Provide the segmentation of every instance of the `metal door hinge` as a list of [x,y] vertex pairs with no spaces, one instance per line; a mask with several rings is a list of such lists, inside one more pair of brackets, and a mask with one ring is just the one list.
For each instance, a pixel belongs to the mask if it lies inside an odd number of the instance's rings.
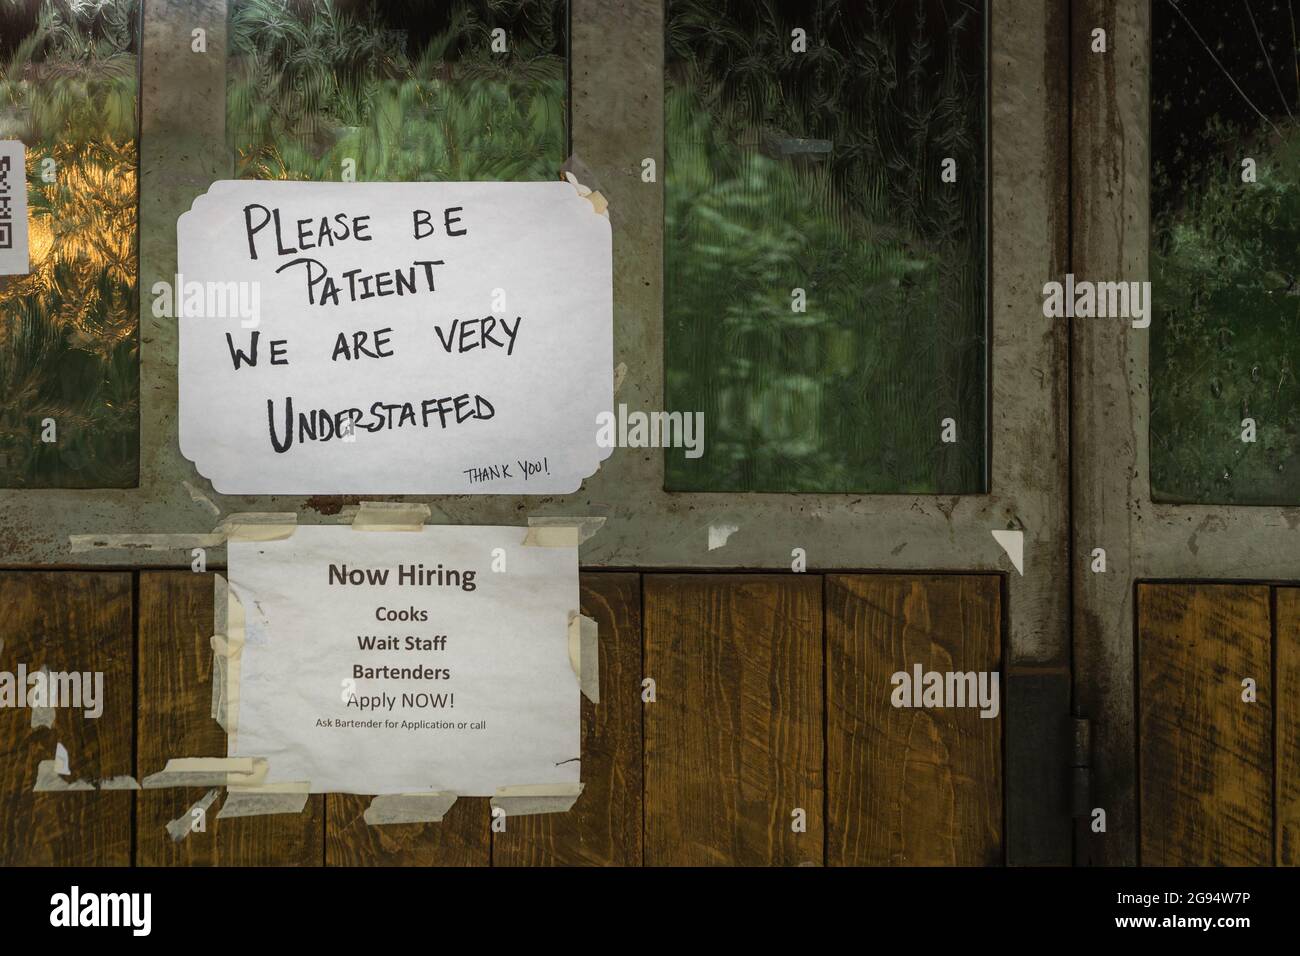
[[1090,765],[1091,761],[1091,734],[1089,718],[1075,715],[1072,719],[1071,781],[1071,796],[1072,814],[1076,818],[1089,816],[1092,808],[1091,779]]

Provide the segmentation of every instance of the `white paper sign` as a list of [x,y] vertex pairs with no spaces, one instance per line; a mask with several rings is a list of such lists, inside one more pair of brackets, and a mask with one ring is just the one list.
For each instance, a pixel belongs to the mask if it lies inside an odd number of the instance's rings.
[[611,451],[597,445],[597,415],[613,408],[611,224],[570,183],[332,183],[221,181],[178,219],[178,273],[173,296],[160,299],[180,325],[179,370],[180,448],[219,492],[230,494],[406,493],[547,494],[574,492]]
[[30,269],[28,231],[27,186],[25,159],[25,145],[20,141],[0,139],[0,275],[26,275]]
[[427,526],[420,532],[361,532],[346,526],[303,526],[286,539],[264,542],[231,540],[228,554],[232,612],[237,601],[245,618],[245,642],[237,667],[237,715],[228,755],[267,758],[270,783],[310,782],[310,791],[378,794],[444,791],[481,797],[505,786],[578,782],[580,747],[580,688],[568,655],[568,621],[579,602],[577,548],[522,547],[526,528]]

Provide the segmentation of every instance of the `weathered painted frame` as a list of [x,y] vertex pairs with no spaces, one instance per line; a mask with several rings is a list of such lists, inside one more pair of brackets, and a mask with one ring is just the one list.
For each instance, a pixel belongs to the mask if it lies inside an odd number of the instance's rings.
[[[581,550],[586,567],[789,569],[792,548],[803,547],[812,569],[1006,571],[1007,858],[1010,863],[1069,863],[1071,854],[1067,787],[1069,698],[1067,328],[1041,315],[1042,282],[1066,270],[1069,236],[1068,7],[1039,0],[992,0],[989,21],[991,351],[990,494],[965,496],[665,493],[661,452],[619,449],[577,494],[561,497],[409,497],[430,504],[434,523],[524,524],[528,515],[606,515],[608,523]],[[247,511],[293,511],[302,523],[340,521],[339,506],[363,499],[218,496],[179,451],[176,432],[176,325],[151,315],[149,288],[176,272],[175,220],[212,181],[231,175],[224,139],[226,0],[147,0],[142,55],[141,203],[141,486],[132,490],[0,491],[0,567],[188,566],[188,549],[69,549],[72,534],[207,533],[217,520],[186,482],[228,513]],[[572,145],[610,201],[615,255],[615,360],[629,369],[617,399],[632,408],[663,408],[662,251],[663,184],[641,182],[641,159],[651,156],[663,170],[663,13],[661,0],[572,0],[570,43]],[[1017,574],[989,532],[1010,527],[1025,532],[1024,575]],[[739,526],[723,548],[708,550],[708,527],[720,522]],[[190,53],[191,29],[207,29],[207,55]],[[222,564],[225,549],[211,549],[209,563]]]
[[[1149,331],[1132,329],[1126,321],[1076,320],[1073,330],[1072,409],[1074,420],[1074,638],[1077,705],[1092,723],[1093,804],[1107,811],[1107,832],[1097,835],[1085,824],[1078,829],[1078,861],[1116,866],[1139,863],[1136,709],[1136,582],[1146,579],[1294,580],[1300,577],[1300,508],[1169,504],[1152,502],[1149,475]],[[1073,266],[1079,279],[1149,279],[1150,62],[1151,4],[1132,0],[1075,0],[1073,68]],[[1108,53],[1100,55],[1089,52],[1089,32],[1097,26],[1107,30]],[[1108,571],[1091,574],[1089,554],[1099,547],[1106,550]]]

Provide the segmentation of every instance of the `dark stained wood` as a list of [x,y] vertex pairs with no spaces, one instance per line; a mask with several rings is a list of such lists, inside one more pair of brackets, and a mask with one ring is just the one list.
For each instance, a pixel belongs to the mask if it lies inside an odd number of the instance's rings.
[[1281,866],[1300,866],[1300,588],[1278,588],[1275,593],[1276,616],[1275,620],[1276,664],[1274,703],[1276,710],[1275,805],[1276,863]]
[[372,800],[370,796],[343,794],[327,794],[326,863],[331,866],[488,866],[491,858],[490,819],[489,798],[459,798],[441,822],[433,823],[370,826],[362,816]]
[[[822,580],[816,575],[661,574],[643,577],[645,616],[645,675],[657,681],[657,702],[645,705],[645,862],[650,865],[820,865],[823,855],[823,725]],[[806,832],[792,832],[792,812],[800,808],[806,813]]]
[[[139,579],[139,682],[137,779],[161,770],[169,758],[227,755],[226,733],[210,715],[212,688],[213,574],[181,571],[143,572]],[[167,823],[186,814],[209,788],[177,788],[143,791],[137,794],[137,863],[146,866],[208,865],[281,865],[320,866],[323,860],[324,820],[322,795],[311,796],[302,814],[285,814],[217,820],[217,814],[225,798],[224,789],[207,813],[206,832],[192,832],[177,842],[166,832]]]
[[1001,668],[1000,582],[995,576],[959,575],[930,576],[866,574],[826,576],[828,863],[835,865],[994,865],[1002,862],[1002,707],[997,717],[980,717],[980,707],[894,708],[892,675],[920,664],[926,672],[998,672]]
[[582,699],[582,778],[586,789],[570,812],[508,818],[506,833],[493,833],[492,858],[494,865],[640,865],[642,858],[642,744],[641,651],[642,625],[640,576],[633,573],[583,573],[581,580],[581,611],[596,621],[599,628],[600,705]]
[[131,861],[131,792],[117,791],[33,793],[39,761],[54,759],[57,743],[63,743],[69,755],[69,782],[131,775],[134,639],[131,573],[77,572],[0,572],[0,669],[16,674],[20,663],[30,670],[103,672],[103,715],[88,719],[82,710],[57,708],[52,728],[32,728],[32,711],[24,707],[0,707],[0,865],[127,866]]
[[[1145,865],[1270,865],[1273,861],[1273,755],[1269,588],[1259,585],[1156,584],[1138,586],[1139,738],[1141,863]],[[1256,703],[1242,701],[1242,679],[1253,678],[1258,686]]]

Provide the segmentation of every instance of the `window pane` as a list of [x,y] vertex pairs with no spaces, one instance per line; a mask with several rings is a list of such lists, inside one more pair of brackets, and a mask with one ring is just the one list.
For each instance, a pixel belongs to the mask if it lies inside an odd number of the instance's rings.
[[[556,178],[566,155],[566,4],[561,0],[504,0],[347,3],[321,0],[285,4],[254,0],[231,0],[227,122],[238,178],[340,180],[351,170],[358,181],[459,180],[547,180]],[[505,52],[493,51],[493,30],[502,29]]]
[[137,192],[139,2],[64,3],[0,0],[0,140],[21,140],[26,146],[30,273],[24,276],[0,276],[0,486],[37,488],[130,487],[137,483],[139,449],[138,405]]
[[[668,410],[705,413],[705,453],[691,460],[678,449],[666,452],[666,484],[671,491],[983,492],[986,456],[985,55],[982,5],[971,0],[721,3],[716,0],[669,0],[666,44],[665,365]],[[955,159],[956,182],[941,181],[944,159]],[[943,442],[943,420],[952,419],[957,441]]]
[[1254,504],[1300,504],[1300,391],[1296,376],[1300,358],[1300,125],[1300,76],[1292,5],[1255,0],[1249,4],[1174,4],[1159,0],[1153,5],[1151,274],[1154,305],[1151,332],[1151,476],[1153,496],[1166,501]]

